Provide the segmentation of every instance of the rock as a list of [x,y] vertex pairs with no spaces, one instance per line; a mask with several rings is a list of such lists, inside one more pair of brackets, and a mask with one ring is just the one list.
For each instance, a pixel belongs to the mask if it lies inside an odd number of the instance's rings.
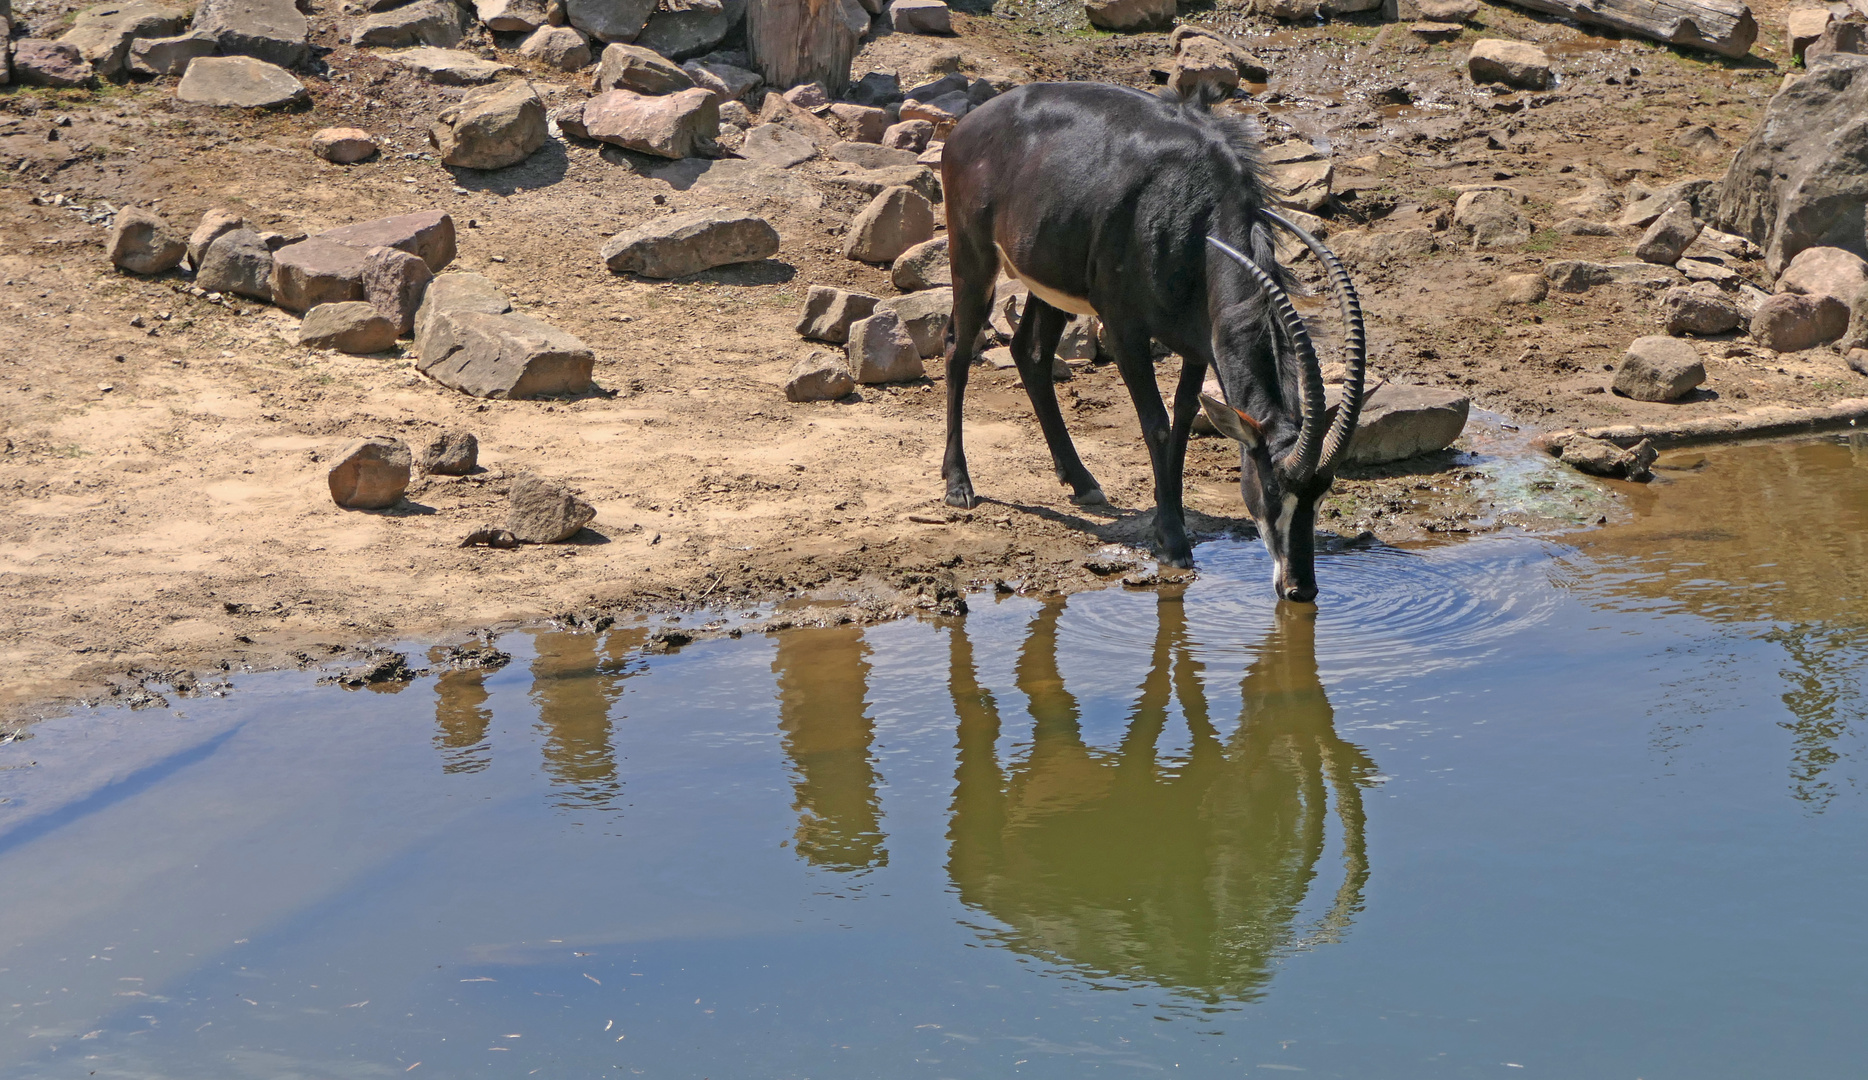
[[1698,238],[1687,253],[1688,257],[1703,258],[1722,256],[1734,259],[1753,260],[1762,258],[1762,250],[1745,238],[1708,227],[1702,229]]
[[882,301],[876,307],[877,311],[886,310],[895,313],[922,358],[944,354],[953,303],[952,290],[949,286],[929,289]]
[[1165,30],[1171,23],[1177,8],[1176,0],[1085,0],[1084,7],[1088,20],[1093,26],[1108,30],[1125,31]]
[[200,0],[190,26],[191,35],[214,40],[222,56],[246,56],[285,68],[297,67],[307,59],[309,24],[293,0]]
[[1864,235],[1864,204],[1868,202],[1868,126],[1858,122],[1868,111],[1868,57],[1837,53],[1812,66],[1806,75],[1772,98],[1759,125],[1738,152],[1710,198],[1717,210],[1710,216],[1717,227],[1754,239],[1763,246],[1768,269],[1776,274],[1806,247],[1834,246],[1868,258],[1868,239]]
[[458,476],[469,475],[477,470],[478,441],[476,436],[468,432],[446,431],[434,437],[425,449],[422,459],[423,471],[430,474]]
[[894,261],[891,272],[891,283],[906,293],[951,284],[951,270],[949,262],[947,237],[941,236],[916,245],[906,250]]
[[362,281],[365,262],[365,251],[317,237],[279,248],[273,255],[271,287],[274,303],[291,311],[303,312],[321,304],[363,299]]
[[732,65],[694,61],[690,61],[683,65],[683,71],[689,75],[695,86],[713,91],[721,102],[742,99],[762,84],[763,78],[756,72]]
[[1592,177],[1585,177],[1583,191],[1558,201],[1552,207],[1556,212],[1573,217],[1595,217],[1604,216],[1618,212],[1622,205],[1620,198],[1599,179]]
[[412,457],[407,446],[396,438],[378,436],[354,442],[338,455],[336,464],[328,472],[328,484],[332,498],[339,507],[350,509],[380,509],[390,507],[401,499],[410,481]]
[[145,209],[132,207],[118,211],[106,245],[113,265],[138,274],[160,274],[177,267],[187,252],[187,246],[169,227],[161,217]]
[[519,542],[541,544],[562,542],[571,538],[595,517],[595,509],[562,484],[525,472],[512,481],[509,497],[509,510],[506,528]]
[[1555,227],[1555,231],[1562,235],[1573,236],[1589,236],[1598,237],[1619,235],[1620,230],[1609,224],[1591,221],[1578,217],[1572,217],[1559,222]]
[[898,77],[894,72],[872,71],[855,80],[845,89],[845,99],[859,105],[882,108],[898,103],[903,97]]
[[1204,94],[1213,100],[1220,100],[1230,96],[1240,83],[1240,73],[1231,48],[1223,41],[1205,34],[1177,34],[1169,38],[1174,56],[1168,71],[1167,87],[1189,98]]
[[919,350],[894,311],[880,310],[874,314],[850,326],[848,348],[849,367],[858,383],[873,384],[907,381],[924,376],[925,370]]
[[842,358],[820,351],[814,351],[795,366],[785,387],[786,400],[797,402],[834,400],[847,396],[855,390],[856,381]]
[[197,32],[191,31],[178,36],[158,38],[138,38],[132,41],[127,66],[132,73],[149,77],[178,76],[184,72],[190,62],[198,57],[215,55],[219,48],[218,41]]
[[1814,65],[1826,57],[1837,53],[1862,54],[1868,51],[1868,24],[1858,12],[1850,12],[1848,16],[1831,22],[1817,40],[1807,46],[1805,52],[1806,65]]
[[830,158],[856,165],[861,168],[873,169],[909,167],[917,164],[917,153],[911,150],[890,148],[871,142],[839,142],[830,147],[827,153]]
[[366,160],[378,153],[378,145],[368,133],[357,128],[340,127],[321,129],[312,136],[312,148],[315,155],[327,161],[338,164],[351,164]]
[[1058,361],[1086,361],[1095,359],[1100,329],[1097,317],[1088,315],[1075,315],[1066,325],[1060,337],[1055,356]]
[[1677,262],[1699,234],[1701,226],[1693,217],[1690,207],[1684,203],[1676,203],[1660,215],[1646,230],[1635,248],[1636,257],[1646,262],[1664,265],[1672,265]]
[[582,124],[589,138],[653,155],[677,160],[711,150],[718,135],[718,111],[716,94],[698,87],[664,96],[647,96],[621,89],[608,91],[583,103]]
[[640,36],[656,6],[656,0],[563,0],[569,24],[603,42],[633,42]]
[[931,204],[923,195],[905,186],[895,186],[882,190],[852,221],[848,230],[844,253],[847,258],[874,263],[889,263],[908,249],[933,237],[935,221]]
[[925,150],[934,133],[934,125],[926,120],[907,120],[892,125],[885,129],[880,141],[883,147],[904,150],[918,154]]
[[894,0],[887,7],[887,17],[891,28],[899,33],[948,35],[952,33],[951,10],[943,0]]
[[1727,156],[1727,149],[1715,129],[1708,125],[1700,124],[1682,128],[1669,137],[1669,143],[1705,161],[1724,160]]
[[359,223],[320,233],[317,239],[365,251],[377,247],[392,247],[421,258],[432,271],[439,271],[452,262],[456,254],[456,230],[452,217],[444,211],[429,210]]
[[1777,352],[1801,351],[1842,337],[1849,325],[1849,308],[1832,296],[1809,296],[1793,293],[1779,293],[1759,305],[1751,320],[1750,332],[1761,346]]
[[548,136],[545,108],[530,84],[523,80],[510,80],[469,90],[459,103],[443,111],[429,133],[444,165],[485,170],[499,169],[520,163],[545,144]]
[[1645,287],[1666,287],[1681,283],[1683,275],[1671,268],[1642,262],[1604,264],[1575,260],[1562,260],[1545,265],[1544,274],[1559,292],[1582,292],[1594,287],[1617,284]]
[[12,46],[12,80],[20,85],[71,88],[89,86],[94,80],[95,74],[91,64],[83,58],[81,49],[69,43],[27,38],[14,42]]
[[1633,227],[1646,228],[1672,206],[1684,202],[1695,217],[1703,217],[1701,203],[1711,188],[1711,182],[1703,179],[1687,179],[1670,185],[1658,192],[1649,193],[1630,202],[1616,219],[1615,224],[1619,227]]
[[273,254],[259,233],[248,229],[240,228],[221,234],[209,243],[200,259],[194,281],[196,287],[207,292],[231,293],[270,302],[272,298]]
[[570,27],[540,26],[518,47],[520,55],[534,59],[559,71],[577,71],[590,64],[591,58],[589,44],[581,33]]
[[612,237],[602,248],[602,258],[613,273],[634,273],[644,277],[662,279],[683,277],[721,266],[764,260],[778,253],[780,242],[777,232],[765,219],[745,212],[717,208],[680,214],[658,219]]
[[368,303],[356,301],[318,304],[306,312],[297,338],[301,345],[312,348],[332,349],[351,354],[365,354],[383,351],[394,345],[398,335],[397,326]]
[[795,107],[816,111],[827,108],[832,102],[827,90],[821,82],[813,81],[796,86],[783,92],[783,98]]
[[1383,17],[1389,22],[1403,22],[1426,20],[1445,23],[1461,23],[1473,20],[1478,14],[1478,0],[1385,0],[1383,7]]
[[890,116],[884,109],[843,102],[831,104],[828,110],[831,116],[841,123],[843,131],[858,145],[879,144],[890,125]]
[[1860,257],[1843,249],[1831,247],[1811,247],[1798,253],[1778,277],[1776,291],[1834,298],[1846,306],[1852,306],[1868,287],[1868,264]]
[[719,107],[719,119],[723,129],[730,125],[742,131],[757,125],[753,115],[743,101],[722,102]]
[[724,0],[718,9],[695,5],[684,11],[668,10],[658,11],[650,17],[643,31],[635,39],[635,43],[675,60],[684,60],[710,52],[723,42],[745,21],[747,0]]
[[416,314],[422,304],[425,293],[434,276],[425,261],[417,256],[392,247],[375,247],[366,251],[362,281],[365,301],[395,326],[399,335],[408,335],[413,331]]
[[201,264],[202,257],[209,245],[220,236],[244,226],[243,218],[238,214],[224,208],[213,208],[206,212],[187,241],[186,254],[189,265],[198,269]]
[[220,107],[277,108],[301,104],[309,101],[309,92],[298,79],[282,68],[267,62],[244,56],[202,57],[190,63],[175,90],[175,98],[182,102]]
[[806,137],[788,128],[773,124],[765,124],[754,127],[746,133],[739,153],[745,158],[773,168],[786,168],[806,161],[816,155],[816,146]]
[[1787,14],[1787,35],[1793,58],[1797,60],[1805,60],[1805,50],[1822,36],[1834,17],[1826,7],[1794,8]]
[[1267,154],[1276,155],[1281,149],[1286,151],[1285,160],[1277,160],[1275,156],[1268,158],[1270,186],[1274,195],[1286,206],[1313,213],[1325,208],[1331,196],[1333,184],[1333,165],[1329,158],[1300,139],[1271,149]]
[[[161,38],[176,34],[182,27],[184,16],[180,12],[152,4],[133,1],[126,3],[100,3],[78,12],[71,29],[59,37],[59,41],[77,47],[99,77],[114,78],[124,73],[133,40],[140,38]],[[4,17],[4,9],[0,7],[0,17]]]
[[1654,335],[1638,338],[1630,344],[1615,374],[1612,386],[1616,393],[1636,400],[1662,402],[1676,401],[1704,382],[1706,375],[1700,356],[1692,345],[1672,336]]
[[1617,479],[1640,480],[1650,475],[1650,466],[1658,455],[1650,440],[1643,440],[1631,449],[1624,449],[1611,442],[1573,434],[1563,445],[1560,460],[1578,470],[1593,475]]
[[1533,304],[1545,300],[1548,294],[1549,283],[1541,273],[1507,275],[1499,283],[1499,298],[1507,303],[1518,304]]
[[816,146],[823,147],[838,141],[836,134],[827,122],[806,110],[795,107],[778,94],[767,94],[757,116],[757,122],[761,124],[777,124],[791,129],[811,139]]
[[427,327],[437,315],[470,313],[503,314],[511,311],[511,302],[490,279],[476,273],[456,272],[436,276],[427,286],[415,318],[414,331],[419,345]]
[[415,72],[440,85],[469,86],[488,83],[501,76],[514,73],[514,68],[458,50],[423,46],[398,50],[385,56],[389,61]]
[[1001,339],[1008,341],[1015,336],[1029,292],[1028,288],[1021,282],[1003,277],[996,282],[989,307],[988,323],[992,331]]
[[1737,303],[1715,285],[1697,284],[1670,288],[1662,297],[1662,319],[1665,333],[1674,336],[1722,334],[1738,328],[1745,320]]
[[441,384],[476,397],[521,399],[543,395],[576,395],[590,390],[595,354],[577,337],[526,315],[436,311],[427,318],[417,342],[417,367],[421,372]]
[[1501,189],[1488,188],[1462,193],[1456,202],[1454,213],[1454,223],[1468,232],[1476,248],[1494,248],[1516,246],[1530,241],[1534,230],[1533,224],[1519,209],[1522,200],[1515,193]]
[[839,344],[847,343],[851,324],[871,316],[878,302],[877,297],[824,286],[811,286],[795,330],[807,339]]
[[451,0],[413,0],[413,2],[368,16],[355,27],[351,36],[352,46],[400,48],[423,46],[451,48],[464,39],[466,17],[462,8]]
[[1683,258],[1674,265],[1691,282],[1714,282],[1722,284],[1729,284],[1741,280],[1736,272],[1714,263]]
[[[1380,384],[1365,401],[1346,460],[1360,464],[1381,464],[1439,451],[1449,447],[1460,436],[1468,416],[1469,399],[1451,390],[1392,382]],[[1333,404],[1341,393],[1337,383],[1325,386],[1329,401]]]
[[615,89],[622,89],[645,95],[669,94],[692,88],[694,84],[689,74],[680,67],[652,51],[639,45],[612,43],[604,47],[594,79],[594,90],[599,93]]
[[550,21],[547,3],[543,0],[473,0],[473,7],[478,18],[488,29],[499,32],[531,32],[548,25]]
[[900,114],[901,120],[924,120],[932,124],[937,135],[943,135],[956,122],[970,112],[973,106],[971,100],[963,90],[954,92],[931,100],[910,100],[901,105]]
[[1519,89],[1541,90],[1549,88],[1552,82],[1551,62],[1543,50],[1528,42],[1494,39],[1486,39],[1475,43],[1467,56],[1467,68],[1475,83],[1497,82]]
[[1862,348],[1852,348],[1845,359],[1850,370],[1862,375],[1868,375],[1868,349]]

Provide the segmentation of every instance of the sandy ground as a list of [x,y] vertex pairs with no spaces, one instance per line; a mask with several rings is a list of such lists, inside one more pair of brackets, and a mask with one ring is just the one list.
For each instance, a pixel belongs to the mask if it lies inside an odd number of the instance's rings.
[[[523,165],[486,175],[446,170],[427,153],[426,124],[458,92],[426,85],[366,54],[337,45],[307,111],[254,117],[178,105],[165,82],[82,92],[0,90],[0,623],[0,718],[28,719],[69,700],[202,673],[316,660],[378,640],[450,638],[476,627],[697,606],[726,609],[807,596],[854,603],[825,618],[872,617],[947,604],[963,588],[1069,589],[1107,583],[1104,546],[1140,535],[1152,494],[1131,408],[1113,368],[1085,367],[1059,389],[1080,450],[1113,503],[1106,511],[1073,508],[1058,485],[1014,372],[980,371],[969,399],[969,457],[985,504],[963,515],[939,504],[942,374],[835,403],[788,405],[780,388],[806,344],[791,329],[811,283],[893,294],[883,270],[842,259],[840,233],[861,200],[821,182],[838,167],[817,160],[759,187],[670,186],[624,155],[554,141]],[[1635,237],[1558,237],[1552,205],[1597,175],[1617,186],[1720,174],[1780,80],[1782,10],[1757,10],[1766,35],[1747,62],[1718,62],[1485,6],[1479,31],[1540,40],[1561,62],[1564,82],[1552,93],[1496,95],[1461,81],[1462,44],[1423,46],[1371,19],[1281,30],[1224,8],[1187,15],[1241,36],[1274,72],[1246,106],[1277,137],[1328,141],[1338,165],[1332,235],[1415,225],[1448,211],[1457,185],[1507,181],[1526,195],[1540,232],[1515,251],[1473,252],[1448,240],[1436,254],[1354,267],[1371,315],[1376,375],[1458,388],[1517,430],[1725,412],[1764,403],[1816,404],[1862,392],[1833,351],[1778,357],[1737,339],[1702,342],[1711,379],[1690,404],[1648,405],[1604,394],[1608,369],[1631,337],[1655,331],[1651,298],[1609,288],[1528,306],[1501,303],[1497,280],[1559,258],[1625,258]],[[527,311],[578,334],[596,350],[598,393],[571,401],[479,402],[428,383],[404,356],[350,357],[298,348],[291,316],[251,301],[222,306],[188,296],[184,277],[140,278],[113,270],[83,209],[151,202],[172,221],[191,223],[212,206],[237,208],[253,228],[307,231],[440,206],[461,225],[458,267],[491,276]],[[1035,78],[1095,78],[1144,86],[1167,55],[1165,35],[1097,36],[1050,27],[1056,6],[1007,3],[995,15],[959,16],[957,39],[882,37],[866,47],[856,69],[898,68],[906,83],[956,50],[972,72],[1017,66]],[[1473,487],[1470,459],[1449,456],[1341,480],[1320,525],[1347,538],[1368,529],[1387,542],[1574,520]],[[776,259],[667,284],[610,275],[596,254],[605,237],[648,217],[714,204],[767,214],[784,240]],[[482,473],[417,480],[405,505],[382,513],[340,511],[325,490],[327,459],[351,438],[388,432],[418,447],[446,428],[480,438]],[[507,551],[457,546],[467,532],[502,518],[505,481],[531,469],[581,487],[599,516],[572,544]],[[1245,528],[1233,450],[1198,439],[1188,460],[1189,503],[1206,535]],[[310,132],[340,122],[369,128],[385,141],[379,160],[340,168],[309,154]],[[1672,132],[1711,123],[1725,149],[1699,158],[1672,147]],[[529,72],[552,101],[584,94],[582,77]],[[338,41],[336,14],[314,4],[321,41]],[[59,17],[45,6],[19,21],[43,34]],[[1413,107],[1383,105],[1392,86],[1409,87]]]

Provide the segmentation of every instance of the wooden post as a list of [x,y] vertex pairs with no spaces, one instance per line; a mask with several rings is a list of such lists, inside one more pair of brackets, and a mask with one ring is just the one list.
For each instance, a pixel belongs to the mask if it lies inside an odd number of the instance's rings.
[[869,25],[869,15],[856,0],[751,0],[747,12],[747,43],[752,62],[768,85],[778,90],[820,80],[833,96],[840,95],[849,82],[852,60]]
[[1735,59],[1746,56],[1756,38],[1759,28],[1748,6],[1741,0],[1509,0],[1519,7],[1612,28],[1666,43],[1705,50]]

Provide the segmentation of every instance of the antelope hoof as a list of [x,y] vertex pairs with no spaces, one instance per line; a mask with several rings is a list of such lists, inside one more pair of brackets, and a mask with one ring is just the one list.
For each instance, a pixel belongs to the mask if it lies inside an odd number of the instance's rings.
[[1071,502],[1078,506],[1107,505],[1107,500],[1100,486],[1093,486],[1086,490],[1072,495]]
[[971,510],[978,504],[979,500],[970,483],[965,481],[950,485],[944,499],[946,505],[966,510]]

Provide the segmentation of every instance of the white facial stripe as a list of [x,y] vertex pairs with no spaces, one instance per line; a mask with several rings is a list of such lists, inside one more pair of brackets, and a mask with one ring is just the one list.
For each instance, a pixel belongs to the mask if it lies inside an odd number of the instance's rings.
[[1010,277],[1025,285],[1030,292],[1046,303],[1061,310],[1075,314],[1097,315],[1096,311],[1085,298],[1073,297],[1038,283],[1021,274],[1014,265],[1009,255],[1002,246],[995,243],[1003,271]]
[[1278,519],[1277,531],[1281,537],[1289,535],[1291,525],[1298,502],[1297,496],[1286,494],[1283,499]]

